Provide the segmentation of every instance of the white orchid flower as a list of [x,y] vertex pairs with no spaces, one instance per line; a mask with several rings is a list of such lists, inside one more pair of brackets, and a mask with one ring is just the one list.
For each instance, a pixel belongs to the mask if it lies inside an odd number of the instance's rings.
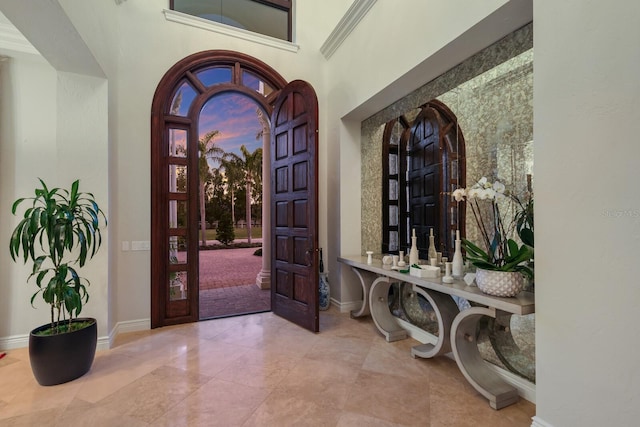
[[498,181],[495,181],[492,187],[495,192],[497,193],[504,194],[505,190],[505,185]]
[[480,198],[480,194],[482,190],[477,188],[473,188],[469,190],[468,189],[467,196],[470,199],[476,198]]
[[482,190],[479,190],[479,198],[483,200],[491,200],[495,198],[495,196],[496,192],[491,188],[486,188]]
[[487,178],[483,176],[477,183],[480,188],[484,188],[486,186],[487,182]]
[[463,188],[459,188],[455,190],[454,190],[452,194],[452,197],[458,202],[463,201],[466,195],[466,190]]

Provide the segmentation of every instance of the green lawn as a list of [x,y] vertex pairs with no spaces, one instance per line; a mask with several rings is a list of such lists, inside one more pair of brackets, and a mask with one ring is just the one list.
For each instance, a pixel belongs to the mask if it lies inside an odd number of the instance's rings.
[[[235,228],[234,230],[236,239],[247,239],[247,228]],[[262,238],[262,227],[252,227],[251,232],[252,230],[252,239],[258,238]],[[207,240],[216,240],[216,229],[207,229],[205,233]],[[201,234],[199,232],[199,238],[201,238]]]

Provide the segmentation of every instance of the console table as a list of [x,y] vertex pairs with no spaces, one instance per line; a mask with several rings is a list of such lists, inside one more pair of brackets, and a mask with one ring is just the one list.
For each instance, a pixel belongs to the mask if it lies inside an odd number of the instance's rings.
[[[477,324],[483,316],[496,317],[506,314],[527,315],[535,312],[534,295],[529,292],[522,292],[515,297],[509,298],[496,297],[485,294],[474,286],[467,286],[463,280],[456,280],[451,284],[442,283],[441,278],[420,278],[394,270],[375,259],[372,264],[367,264],[367,258],[362,256],[339,256],[338,261],[350,267],[359,279],[363,290],[363,302],[361,308],[350,313],[353,318],[370,314],[376,326],[388,342],[407,338],[407,332],[390,312],[388,305],[388,292],[392,283],[403,282],[412,284],[413,290],[426,298],[434,309],[438,323],[438,335],[436,344],[423,344],[413,347],[411,351],[412,357],[430,358],[452,352],[459,369],[474,388],[489,400],[490,407],[500,409],[514,403],[518,400],[517,390],[502,379],[481,357],[475,340]],[[461,311],[451,296],[457,296],[487,307],[474,307]]]

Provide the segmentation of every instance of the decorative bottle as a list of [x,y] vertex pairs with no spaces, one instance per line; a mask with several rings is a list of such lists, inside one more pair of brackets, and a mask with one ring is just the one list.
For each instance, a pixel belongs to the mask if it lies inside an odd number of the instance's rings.
[[319,273],[319,310],[327,310],[330,305],[330,288],[328,282],[327,275],[324,271],[324,266],[322,256],[322,250],[320,247]]
[[412,230],[412,235],[411,239],[412,241],[412,245],[409,254],[409,265],[419,264],[419,255],[417,247],[417,238],[415,233],[415,229]]
[[435,237],[433,233],[433,228],[430,229],[429,239],[428,256],[428,260],[432,260],[430,259],[435,258],[437,259],[437,253],[435,243]]
[[456,230],[455,249],[454,255],[452,261],[452,273],[454,277],[459,278],[463,276],[463,260],[461,248],[461,242],[460,237],[459,230]]

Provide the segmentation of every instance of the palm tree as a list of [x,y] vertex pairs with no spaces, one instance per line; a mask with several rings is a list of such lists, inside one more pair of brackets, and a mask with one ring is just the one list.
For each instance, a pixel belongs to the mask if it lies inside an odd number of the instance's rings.
[[254,186],[259,187],[262,177],[262,148],[258,148],[251,154],[244,144],[240,148],[243,158],[233,153],[228,153],[228,157],[241,168],[245,182],[246,194],[246,211],[247,233],[248,243],[251,243],[251,203],[252,189]]
[[225,154],[224,150],[215,145],[214,138],[218,136],[220,132],[218,130],[214,130],[207,133],[198,141],[199,163],[199,203],[200,217],[201,239],[201,245],[206,246],[206,222],[205,199],[205,186],[210,174],[208,159],[212,159],[217,162],[221,162]]
[[227,181],[227,189],[230,195],[231,201],[231,220],[234,225],[236,224],[235,211],[235,195],[237,187],[241,185],[244,175],[241,164],[231,154],[227,153],[221,163],[221,167],[224,168],[226,181]]

